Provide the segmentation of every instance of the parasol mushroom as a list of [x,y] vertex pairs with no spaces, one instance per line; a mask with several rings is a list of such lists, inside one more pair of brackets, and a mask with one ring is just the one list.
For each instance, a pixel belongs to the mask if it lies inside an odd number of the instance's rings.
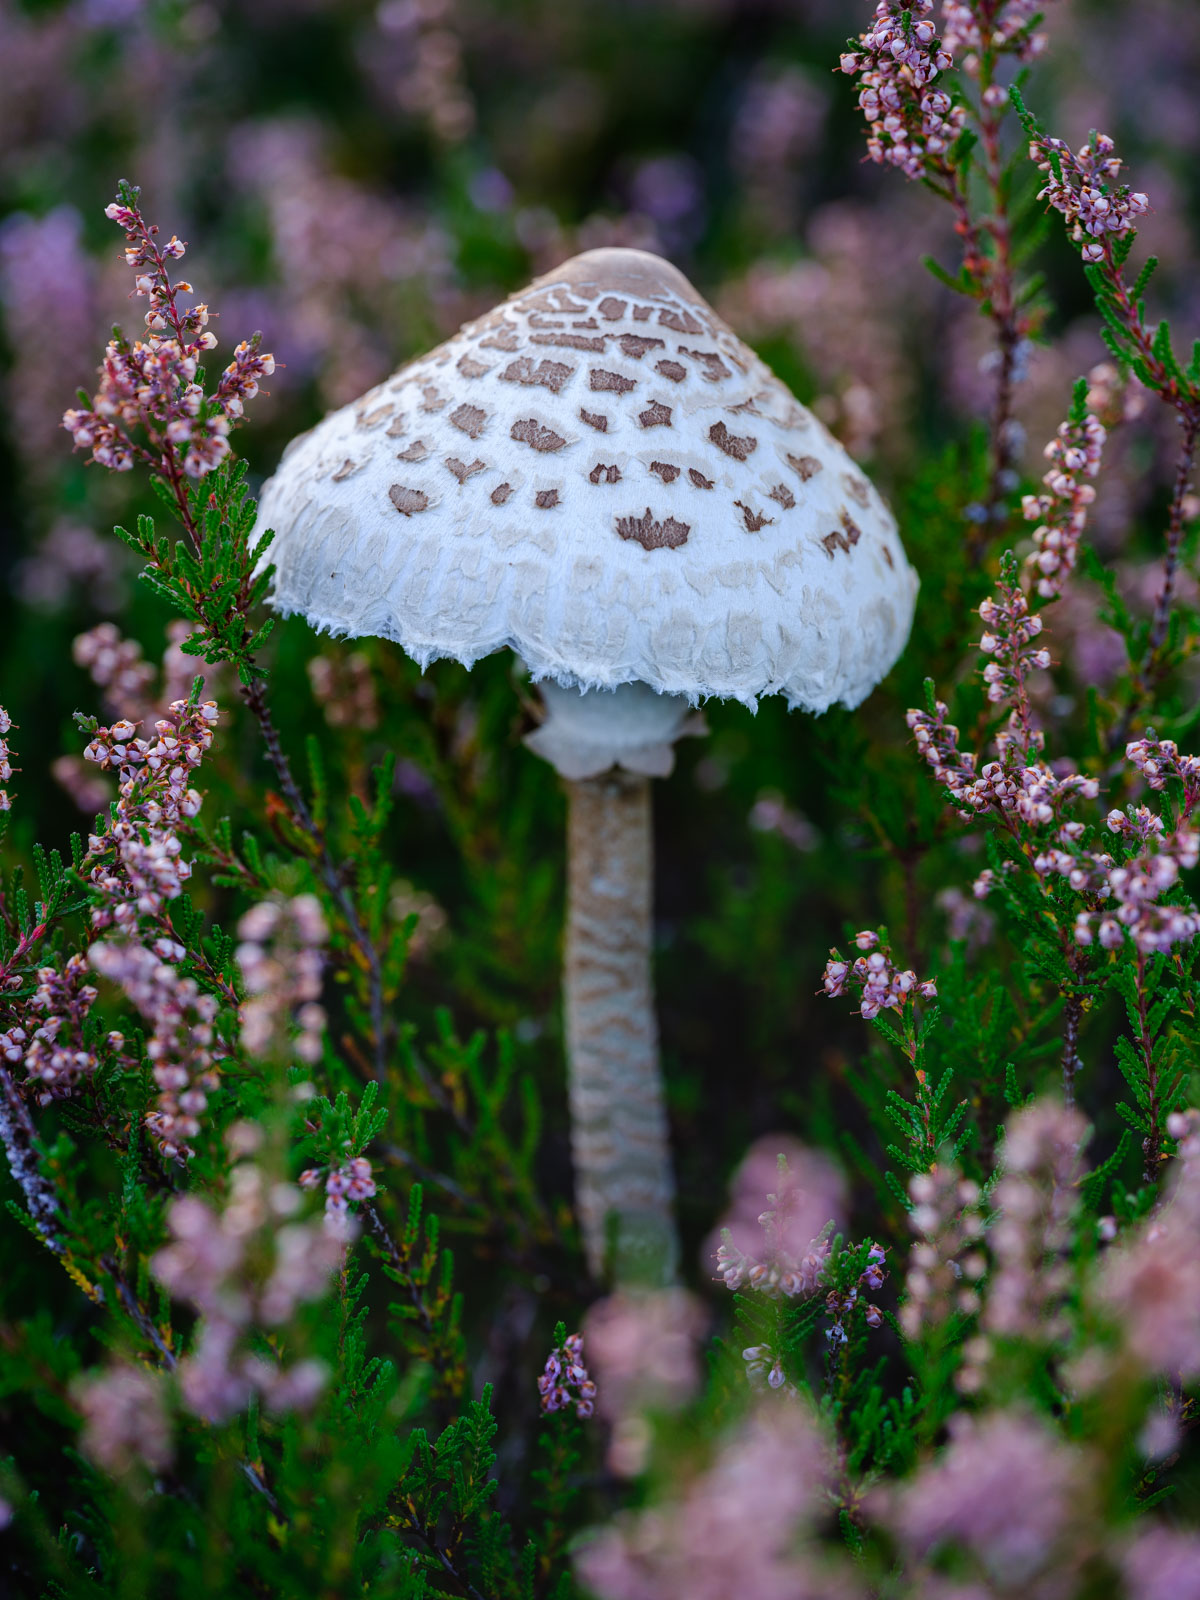
[[709,695],[754,705],[774,692],[809,712],[859,704],[896,660],[910,629],[917,583],[884,502],[839,444],[665,260],[631,249],[596,249],[570,260],[291,444],[261,499],[259,527],[275,529],[273,604],[333,634],[394,639],[423,666],[444,655],[470,666],[485,654],[511,646],[541,686],[547,717],[527,742],[563,775],[569,796],[568,895],[564,998],[577,1204],[590,1266],[599,1274],[609,1254],[617,1278],[672,1276],[676,1258],[672,1179],[652,991],[650,778],[670,773],[675,739],[699,728],[690,708]]

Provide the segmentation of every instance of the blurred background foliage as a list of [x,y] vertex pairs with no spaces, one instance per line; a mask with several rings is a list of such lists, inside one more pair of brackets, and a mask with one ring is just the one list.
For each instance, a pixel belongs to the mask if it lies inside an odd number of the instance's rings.
[[[64,839],[97,805],[80,787],[74,710],[100,711],[100,691],[72,657],[75,637],[107,620],[157,663],[170,619],[109,529],[148,507],[145,482],[86,469],[58,424],[78,385],[87,386],[111,321],[136,319],[105,205],[122,175],[141,183],[146,213],[190,242],[187,274],[217,311],[222,352],[259,327],[281,365],[236,441],[257,482],[271,472],[287,440],[566,255],[603,243],[631,244],[667,254],[861,460],[896,507],[923,589],[911,647],[887,684],[856,714],[788,715],[781,704],[707,706],[710,736],[681,745],[676,774],[656,787],[659,1006],[690,1277],[708,1279],[699,1250],[720,1208],[726,1177],[757,1134],[786,1130],[839,1153],[875,1236],[904,1224],[882,1180],[886,1123],[860,1106],[905,1083],[848,1009],[816,996],[827,948],[856,927],[887,924],[901,961],[941,977],[948,1000],[941,1065],[970,1066],[971,1119],[1002,1110],[1006,1063],[1017,1062],[1022,1093],[1055,1079],[1056,1035],[1002,989],[1015,952],[998,945],[981,971],[966,956],[994,934],[969,885],[986,861],[944,814],[903,723],[927,676],[982,705],[966,650],[989,577],[965,563],[962,533],[985,472],[988,335],[977,313],[922,268],[926,252],[955,265],[954,235],[928,193],[862,161],[861,122],[836,57],[871,9],[831,0],[31,0],[0,0],[0,363],[0,695],[21,730],[15,846]],[[395,803],[383,845],[398,874],[388,915],[416,919],[401,1012],[422,1044],[485,1030],[484,1060],[510,1048],[540,1100],[536,1161],[550,1231],[568,1231],[570,1183],[559,1005],[564,806],[554,772],[522,747],[532,692],[508,657],[420,672],[390,644],[323,640],[294,618],[271,641],[273,708],[298,767],[311,737],[321,748],[335,818],[386,751],[395,752]],[[1048,0],[1051,47],[1026,92],[1042,122],[1073,142],[1096,126],[1112,134],[1155,207],[1141,244],[1163,258],[1156,298],[1185,328],[1200,326],[1195,230],[1200,129],[1200,12],[1191,0]],[[1149,411],[1113,440],[1090,536],[1135,612],[1152,605],[1173,428]],[[1076,257],[1054,229],[1041,254],[1053,307],[1018,398],[1030,482],[1078,377],[1105,356]],[[1054,754],[1085,752],[1088,691],[1104,694],[1124,655],[1083,579],[1048,622],[1057,666],[1042,712]],[[251,726],[219,674],[209,684],[225,714],[205,814],[244,820],[266,771]],[[531,1374],[548,1327],[579,1301],[561,1277],[528,1346]],[[1114,1075],[1102,1006],[1088,1022],[1096,1083]],[[217,922],[237,914],[232,895],[197,882],[195,899]],[[482,1371],[491,1360],[484,1318],[468,1325],[468,1357]],[[5,1318],[18,1315],[19,1271],[0,1286]],[[975,1053],[958,1061],[954,1019]],[[1089,1112],[1113,1099],[1084,1086]]]

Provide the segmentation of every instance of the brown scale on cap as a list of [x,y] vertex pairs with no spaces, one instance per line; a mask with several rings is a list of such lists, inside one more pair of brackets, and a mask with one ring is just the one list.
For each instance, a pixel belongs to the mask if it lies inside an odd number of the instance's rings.
[[589,371],[589,383],[591,390],[599,392],[614,392],[620,394],[628,393],[636,387],[636,381],[614,372],[596,368]]
[[391,416],[394,409],[392,405],[386,404],[364,412],[360,412],[357,417],[357,426],[366,429],[372,429],[380,425],[382,421]]
[[559,505],[559,493],[557,489],[549,489],[535,492],[535,505],[540,509],[551,509]]
[[479,407],[464,403],[448,414],[448,420],[458,429],[473,439],[479,438],[487,419],[487,412]]
[[793,509],[795,505],[795,497],[785,484],[779,483],[772,488],[768,497],[780,505],[785,510]]
[[660,426],[672,427],[672,408],[657,401],[652,401],[647,409],[638,414],[638,420],[642,428],[650,428]]
[[407,427],[407,419],[401,414],[396,417],[391,423],[386,430],[386,436],[394,438],[402,437],[406,431]]
[[617,335],[622,353],[632,359],[640,360],[648,350],[655,348],[665,348],[665,342],[662,338],[630,334]]
[[758,439],[752,436],[741,437],[731,434],[724,422],[718,422],[710,427],[708,434],[709,440],[726,454],[738,461],[745,461],[757,447]]
[[673,382],[683,382],[687,375],[687,368],[675,360],[664,359],[657,362],[654,369],[657,373]]
[[846,491],[863,510],[868,507],[870,498],[868,485],[864,479],[849,473],[843,473],[841,477],[841,481]]
[[786,457],[788,463],[798,475],[802,482],[807,482],[817,473],[822,470],[823,464],[818,458],[807,455],[798,456],[788,453]]
[[559,332],[561,333],[536,333],[531,336],[530,342],[537,345],[561,347],[589,352],[604,353],[607,345],[607,336],[603,335],[590,336],[577,333]]
[[500,375],[502,380],[528,386],[542,386],[557,395],[568,380],[574,373],[575,369],[563,363],[543,359],[535,367],[532,358],[525,356],[511,363]]
[[589,412],[581,407],[579,414],[582,420],[598,432],[608,432],[608,418],[603,414]]
[[735,501],[733,505],[742,511],[745,528],[749,532],[759,532],[763,527],[773,523],[774,519],[755,511],[750,507],[745,505],[740,501]]
[[707,490],[712,490],[715,486],[715,480],[706,478],[698,469],[692,468],[688,470],[688,476],[691,482],[695,487]]
[[682,334],[700,334],[705,331],[703,326],[690,312],[684,311],[680,312],[666,308],[660,308],[658,320],[660,325]]
[[516,330],[506,324],[484,339],[480,340],[480,348],[491,348],[504,352],[516,352],[519,348],[519,339]]
[[653,313],[653,307],[645,306],[634,306],[632,312],[633,320],[639,322],[644,322],[649,321]]
[[599,302],[597,309],[606,320],[615,321],[624,317],[627,309],[628,302],[612,296],[607,296]]
[[442,410],[448,402],[447,397],[443,396],[437,386],[432,384],[423,386],[422,393],[423,397],[421,406],[421,410],[428,413],[432,413]]
[[457,458],[448,458],[444,463],[447,468],[455,477],[461,486],[468,478],[479,472],[486,470],[486,463],[478,458],[468,465]]
[[523,419],[514,423],[511,429],[511,436],[515,441],[525,443],[535,450],[543,453],[554,452],[564,447],[566,440],[549,427],[542,426],[534,419]]
[[678,466],[660,461],[655,461],[650,464],[649,471],[654,474],[658,475],[665,484],[669,484],[675,481],[680,475],[681,470]]
[[468,353],[463,356],[457,364],[457,370],[465,377],[469,379],[476,379],[484,376],[493,369],[488,364],[480,361]]
[[512,485],[506,482],[496,487],[490,495],[490,499],[493,504],[499,506],[504,504],[508,499],[512,492]]
[[589,473],[589,479],[592,484],[606,483],[611,484],[621,481],[621,475],[619,467],[615,464],[607,465],[598,462]]
[[702,375],[708,382],[718,382],[732,376],[731,370],[716,352],[701,351],[680,346],[679,353],[693,358],[702,368]]
[[841,528],[823,537],[821,542],[832,559],[838,548],[847,553],[858,543],[861,537],[861,530],[851,517],[844,507],[840,514]]
[[331,474],[332,481],[341,482],[347,479],[360,469],[363,463],[346,459],[341,466]]
[[398,452],[397,459],[415,464],[425,459],[431,453],[424,440],[418,439],[409,445],[404,451]]
[[429,504],[429,498],[424,492],[396,484],[389,488],[389,497],[396,510],[407,517],[425,511]]
[[677,548],[686,542],[691,527],[669,516],[660,522],[655,520],[648,506],[643,516],[639,517],[628,516],[617,520],[617,531],[621,538],[639,543],[648,551],[663,548]]

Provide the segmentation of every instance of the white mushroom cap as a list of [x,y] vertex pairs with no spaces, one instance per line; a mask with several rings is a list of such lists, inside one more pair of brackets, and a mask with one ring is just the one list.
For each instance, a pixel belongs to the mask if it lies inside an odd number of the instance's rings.
[[841,446],[665,260],[637,250],[600,249],[573,258],[293,443],[262,495],[258,527],[276,529],[274,605],[334,634],[392,638],[423,665],[444,655],[468,664],[507,645],[517,651],[535,677],[586,690],[639,682],[694,702],[710,695],[744,701],[776,691],[811,712],[861,702],[898,657],[910,629],[917,586],[887,507]]

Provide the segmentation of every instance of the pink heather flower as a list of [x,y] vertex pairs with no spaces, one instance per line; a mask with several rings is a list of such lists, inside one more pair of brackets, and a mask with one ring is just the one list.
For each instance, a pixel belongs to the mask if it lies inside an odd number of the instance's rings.
[[951,1419],[952,1442],[912,1480],[887,1497],[885,1515],[903,1546],[922,1557],[951,1542],[975,1554],[991,1581],[1007,1589],[1029,1582],[1049,1564],[1060,1542],[1066,1538],[1072,1512],[1080,1505],[1086,1480],[1085,1459],[1077,1448],[1059,1441],[1043,1423],[1015,1412],[997,1412],[977,1418],[961,1411]]
[[823,1235],[844,1209],[844,1186],[840,1175],[823,1154],[811,1151],[786,1136],[769,1136],[754,1143],[731,1183],[731,1200],[715,1241],[710,1239],[706,1255],[716,1260],[718,1275],[730,1291],[748,1287],[773,1298],[793,1298],[814,1293],[820,1285],[830,1248]]
[[933,1172],[913,1175],[907,1188],[913,1203],[908,1222],[916,1238],[911,1251],[900,1318],[901,1327],[909,1339],[919,1338],[924,1331],[941,1325],[954,1311],[969,1313],[978,1308],[978,1295],[972,1286],[982,1274],[983,1258],[974,1247],[984,1229],[978,1213],[979,1188],[964,1178],[953,1164],[939,1164]]
[[256,1391],[275,1408],[311,1406],[327,1376],[319,1364],[303,1361],[283,1370],[251,1353],[248,1341],[255,1328],[271,1329],[287,1325],[301,1304],[322,1298],[345,1258],[345,1237],[335,1237],[318,1222],[284,1222],[300,1205],[300,1193],[291,1184],[268,1185],[262,1170],[247,1160],[233,1166],[228,1202],[220,1212],[196,1195],[175,1199],[167,1213],[171,1240],[151,1261],[151,1271],[172,1295],[194,1307],[201,1319],[196,1343],[179,1366],[180,1387],[186,1405],[197,1415],[217,1424],[236,1414]]
[[218,340],[209,328],[210,309],[202,303],[184,311],[178,297],[195,293],[190,282],[172,277],[171,263],[184,257],[186,246],[174,235],[164,245],[157,242],[158,228],[146,222],[137,207],[117,200],[104,213],[126,232],[125,262],[134,270],[134,295],[147,299],[146,339],[131,342],[119,334],[109,341],[100,371],[100,386],[90,407],[68,409],[62,420],[76,447],[90,451],[93,461],[116,472],[131,470],[136,458],[145,460],[169,482],[176,482],[181,474],[198,479],[215,469],[229,453],[229,429],[242,417],[245,401],[257,394],[260,380],[275,370],[274,357],[260,351],[257,338],[239,344],[210,397],[196,381],[198,369]]
[[1114,141],[1106,135],[1097,136],[1094,150],[1089,143],[1074,154],[1063,141],[1041,135],[1030,144],[1030,157],[1047,177],[1039,196],[1066,218],[1075,241],[1082,244],[1085,261],[1103,260],[1109,246],[1106,241],[1123,238],[1134,230],[1137,218],[1150,212],[1148,196],[1116,182],[1122,163],[1114,154]]
[[1038,594],[1051,599],[1061,595],[1076,562],[1088,512],[1097,492],[1087,480],[1097,477],[1107,430],[1090,412],[1080,424],[1064,422],[1044,452],[1052,465],[1042,479],[1047,492],[1023,497],[1022,508],[1025,519],[1039,523],[1033,534],[1035,549],[1026,559],[1026,566],[1035,577]]
[[700,1386],[700,1371],[697,1348],[709,1321],[701,1303],[684,1289],[673,1288],[654,1291],[621,1290],[594,1304],[587,1313],[583,1329],[599,1391],[599,1411],[606,1420],[616,1423],[626,1416],[649,1408],[675,1410],[682,1406]]
[[578,1332],[567,1337],[563,1344],[551,1352],[537,1381],[541,1412],[553,1413],[574,1405],[578,1418],[587,1419],[594,1415],[597,1392],[597,1386],[590,1376],[583,1355],[584,1335]]
[[1170,1117],[1167,1131],[1180,1142],[1163,1207],[1108,1251],[1101,1261],[1096,1287],[1097,1298],[1118,1324],[1127,1350],[1147,1371],[1187,1382],[1200,1374],[1200,1259],[1194,1245],[1200,1230],[1200,1113],[1192,1111]]
[[31,1031],[24,1039],[24,1066],[39,1101],[42,1105],[73,1095],[82,1080],[91,1076],[97,1066],[96,1054],[85,1044],[85,1024],[98,992],[88,981],[88,964],[84,955],[72,954],[61,971],[51,965],[39,969],[37,987],[27,1006],[26,1020]]
[[248,997],[242,1008],[242,1044],[248,1055],[263,1055],[279,1050],[309,1064],[320,1059],[326,1015],[319,1002],[323,965],[322,948],[328,935],[319,902],[309,894],[286,901],[264,901],[243,915],[237,928],[241,942],[235,951]]
[[635,1513],[625,1512],[591,1538],[576,1555],[576,1571],[584,1586],[602,1600],[730,1600],[731,1596],[753,1596],[755,1600],[790,1600],[797,1596],[844,1595],[849,1599],[862,1591],[842,1564],[797,1541],[797,1533],[817,1514],[829,1471],[825,1443],[807,1409],[799,1401],[785,1401],[758,1412],[721,1442],[711,1466],[674,1498]]
[[823,988],[826,996],[837,997],[851,990],[858,995],[860,1014],[869,1021],[887,1009],[901,1010],[911,1000],[936,998],[936,983],[932,980],[918,980],[915,971],[897,969],[892,962],[889,947],[879,948],[879,935],[867,929],[857,935],[855,942],[859,949],[871,952],[850,963],[843,960],[838,950],[832,949],[823,974]]
[[[868,124],[867,151],[872,162],[894,165],[912,180],[945,167],[945,156],[965,125],[965,111],[943,90],[932,87],[937,76],[952,65],[952,55],[938,43],[933,23],[927,20],[933,0],[917,0],[907,6],[888,0],[878,0],[873,27],[860,37],[861,50],[842,54],[839,68],[848,75],[857,76],[860,84],[858,104]],[[903,18],[906,12],[912,20],[906,28]]]
[[84,1452],[112,1474],[123,1474],[139,1463],[155,1471],[162,1471],[173,1458],[162,1376],[146,1368],[123,1364],[78,1379],[72,1391],[85,1420],[81,1443]]
[[[994,9],[990,18],[989,41],[994,52],[1013,55],[1017,60],[1025,61],[1041,53],[1045,49],[1046,35],[1031,28],[1044,9],[1044,0],[1006,0]],[[978,76],[980,53],[984,48],[985,41],[980,27],[978,7],[967,0],[943,0],[943,47],[957,59],[962,59],[963,69],[973,76]],[[1007,99],[1006,90],[994,83],[983,96],[985,103],[994,106]]]
[[[14,769],[11,764],[11,750],[4,737],[10,732],[14,725],[7,711],[0,705],[0,783],[6,783],[11,779]],[[0,788],[0,813],[8,812],[11,808],[11,797],[5,788]]]
[[1127,1600],[1200,1600],[1200,1536],[1193,1532],[1153,1525],[1138,1534],[1120,1560],[1125,1581]]

